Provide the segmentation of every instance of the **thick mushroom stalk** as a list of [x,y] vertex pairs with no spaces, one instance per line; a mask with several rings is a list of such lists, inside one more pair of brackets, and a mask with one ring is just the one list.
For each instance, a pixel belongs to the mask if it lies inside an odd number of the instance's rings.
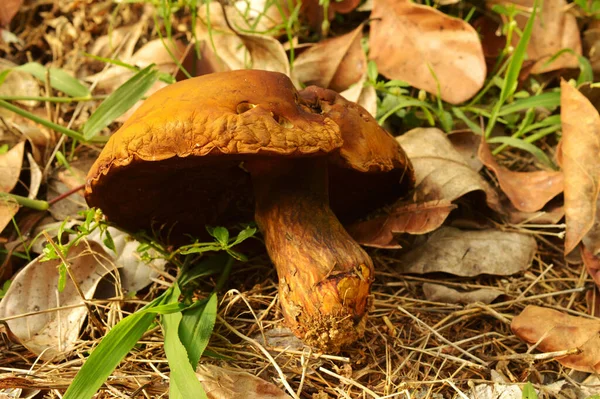
[[373,264],[366,252],[350,237],[329,207],[327,161],[323,158],[308,158],[284,161],[271,161],[259,160],[246,163],[246,168],[251,172],[256,204],[255,218],[265,238],[266,248],[278,272],[280,300],[286,320],[296,335],[309,344],[331,352],[337,352],[342,346],[354,342],[363,334],[366,316],[368,310],[370,289],[373,279]]

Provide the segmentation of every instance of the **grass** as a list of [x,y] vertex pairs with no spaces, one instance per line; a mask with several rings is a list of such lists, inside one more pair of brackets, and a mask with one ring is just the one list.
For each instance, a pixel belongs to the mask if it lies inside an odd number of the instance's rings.
[[[145,236],[140,252],[152,246],[175,266],[170,271],[178,280],[154,284],[137,302],[118,297],[119,307],[106,300],[90,300],[100,314],[118,313],[118,317],[108,320],[104,331],[96,331],[92,324],[84,326],[83,339],[69,360],[59,364],[35,362],[24,348],[6,341],[0,355],[0,369],[35,378],[36,384],[52,391],[69,388],[63,398],[91,398],[104,383],[103,397],[117,397],[112,391],[139,392],[150,398],[166,393],[159,380],[166,373],[171,375],[171,398],[205,397],[193,371],[204,353],[206,361],[229,360],[229,365],[290,387],[287,392],[301,398],[320,394],[343,398],[408,396],[411,392],[431,397],[435,394],[463,396],[471,384],[489,384],[489,368],[508,370],[509,381],[523,386],[523,397],[534,398],[531,381],[539,388],[544,376],[565,377],[568,373],[554,362],[540,361],[510,332],[509,322],[527,303],[548,306],[585,316],[586,273],[566,264],[557,242],[540,230],[506,224],[503,228],[524,230],[535,236],[541,247],[531,270],[520,276],[504,278],[481,277],[469,280],[445,278],[444,285],[464,289],[494,287],[503,291],[506,298],[491,305],[478,304],[470,307],[426,301],[421,288],[424,282],[440,283],[438,279],[400,275],[394,271],[394,252],[371,251],[379,272],[374,288],[374,308],[364,339],[339,357],[315,353],[305,348],[296,348],[294,338],[283,336],[283,344],[269,345],[269,334],[281,325],[282,316],[278,308],[276,276],[264,254],[247,258],[234,247],[255,234],[257,229],[245,228],[233,239],[225,228],[209,228],[214,242],[196,242],[173,251]],[[389,81],[378,75],[375,63],[369,63],[368,83],[378,91],[378,123],[403,131],[415,126],[437,126],[448,132],[467,129],[485,137],[503,161],[527,169],[533,161],[542,167],[556,168],[545,146],[560,138],[559,91],[530,77],[520,87],[518,83],[536,11],[530,13],[527,27],[521,33],[513,21],[519,10],[498,6],[493,10],[507,18],[502,32],[508,37],[517,36],[522,40],[514,49],[508,41],[482,91],[471,102],[455,106],[399,81]],[[117,126],[114,121],[140,99],[157,80],[174,81],[152,66],[140,69],[117,60],[75,53],[81,64],[108,62],[134,69],[135,74],[113,93],[102,96],[60,67],[45,67],[49,59],[24,62],[14,70],[30,73],[46,86],[46,94],[36,98],[0,96],[0,107],[46,127],[61,137],[54,152],[70,159],[88,151],[95,153],[106,140],[108,131]],[[155,0],[115,6],[110,29],[126,22],[127,11],[135,15],[136,3],[147,3],[155,8],[152,37],[159,37],[166,43],[184,35],[199,53],[199,43],[194,41],[199,5],[192,1]],[[248,23],[240,32],[267,35],[281,30],[290,42],[296,35],[309,42],[317,38],[299,18],[300,7],[288,2],[289,15],[279,6],[284,21],[267,31],[258,31],[259,21],[268,17],[264,11],[250,21],[249,11],[239,13]],[[58,231],[75,234],[73,241],[46,247],[45,257],[55,259],[96,229],[105,229],[105,242],[110,247],[111,238],[98,212],[86,211],[77,230],[69,230],[64,223]],[[14,103],[23,99],[44,101],[47,111],[46,118],[25,110]],[[446,6],[445,11],[471,20],[482,11],[472,7]],[[591,81],[589,61],[580,56],[581,71],[574,83],[580,85]],[[353,22],[350,17],[339,17],[322,30],[335,36],[337,27]],[[178,23],[189,14],[192,28],[181,32]],[[599,11],[581,1],[575,5],[594,16]],[[86,107],[89,117],[83,122],[75,117]],[[297,50],[293,44],[289,52],[292,69]],[[244,268],[232,268],[234,259],[246,261]],[[7,261],[9,252],[0,252],[0,259]],[[0,73],[2,83],[11,71]],[[540,109],[552,115],[541,119]],[[60,163],[60,158],[51,158],[49,164]],[[21,206],[37,207],[33,203],[21,202]],[[68,277],[63,264],[63,284]],[[0,298],[7,289],[6,282],[0,291]],[[217,250],[221,255],[205,256]],[[35,376],[25,373],[33,367]],[[468,351],[470,358],[459,356]],[[222,271],[217,281],[212,277]]]

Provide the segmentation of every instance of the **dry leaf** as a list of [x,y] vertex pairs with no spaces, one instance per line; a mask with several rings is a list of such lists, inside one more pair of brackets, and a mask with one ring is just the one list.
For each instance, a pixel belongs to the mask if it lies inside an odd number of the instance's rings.
[[[576,55],[569,53],[564,53],[550,64],[545,65],[556,53],[564,49],[571,49],[577,54],[582,54],[582,49],[579,30],[575,16],[569,12],[569,6],[566,0],[546,0],[537,3],[543,7],[537,13],[527,51],[528,59],[536,61],[530,73],[538,74],[564,68],[577,68],[579,64]],[[489,5],[500,4],[513,4],[521,9],[532,10],[536,0],[490,0]],[[515,18],[519,28],[523,31],[529,17],[529,13],[518,13]],[[512,43],[514,47],[518,44],[519,37],[515,36]]]
[[38,193],[42,182],[43,176],[41,169],[35,160],[33,156],[29,153],[27,153],[27,157],[29,165],[30,179],[28,199],[35,199]]
[[[205,7],[200,8],[196,28],[196,35],[198,39],[214,44],[214,54],[223,61],[227,69],[232,70],[250,68],[279,72],[290,76],[289,62],[285,51],[281,43],[272,37],[260,34],[242,33],[242,30],[252,30],[251,26],[231,6],[223,6],[227,13],[227,19],[223,13],[223,9],[218,2],[211,2]],[[207,12],[207,6],[210,10],[210,30]],[[227,23],[227,20],[231,23],[231,29]]]
[[277,348],[289,350],[302,350],[306,347],[302,341],[294,335],[294,333],[287,327],[276,327],[262,332],[256,333],[252,338],[254,339],[262,345],[268,348]]
[[509,232],[490,229],[478,231],[465,231],[450,227],[443,227],[430,235],[425,243],[400,256],[401,272],[420,274],[438,272],[443,272],[460,276],[475,276],[483,274],[508,276],[523,271],[530,267],[534,255],[537,249],[536,241],[532,236],[513,232]]
[[469,131],[458,131],[447,134],[447,136],[454,148],[474,171],[479,172],[483,166],[482,162],[479,160],[478,153],[482,136]]
[[596,373],[600,371],[600,320],[574,316],[552,309],[529,305],[517,316],[512,320],[511,329],[516,336],[529,344],[535,344],[537,349],[543,352],[552,352],[573,349],[579,349],[580,353],[557,358],[562,365],[581,371]]
[[487,383],[479,384],[474,387],[471,394],[467,399],[523,399],[523,394],[522,389],[518,384],[510,383],[508,379],[495,370],[491,370],[491,379],[494,384]]
[[423,290],[426,298],[430,301],[445,303],[462,304],[470,304],[478,302],[488,304],[492,303],[496,299],[504,293],[501,291],[489,288],[483,288],[471,291],[463,292],[454,289],[443,285],[430,283],[423,283]]
[[[40,87],[37,79],[32,74],[17,70],[12,70],[0,86],[0,95],[3,96],[40,97]],[[0,58],[0,71],[2,71],[16,67],[18,65],[6,60]],[[39,103],[39,101],[31,100],[19,100],[18,103],[31,108],[36,107]]]
[[[254,27],[253,32],[268,34],[272,36],[279,36],[285,32],[283,25],[290,18],[290,3],[285,0],[239,0],[234,3],[235,8],[237,8],[239,13],[245,16],[246,21]],[[280,29],[274,29],[278,27]]]
[[403,80],[418,88],[423,89],[435,95],[439,93],[442,99],[453,104],[457,104],[468,100],[482,88],[486,75],[486,67],[482,47],[477,33],[466,21],[448,16],[431,7],[413,3],[408,0],[375,0],[371,16],[370,45],[369,57],[376,62],[379,72],[388,78]]
[[[311,27],[315,30],[321,33],[322,24],[325,18],[325,12],[320,0],[301,0],[302,5],[301,6],[300,13],[304,16]],[[336,13],[348,13],[355,9],[362,0],[336,0],[334,1],[330,1],[328,11],[327,20],[331,21],[334,17]]]
[[195,373],[201,382],[209,399],[289,399],[292,398],[272,383],[268,382],[246,372],[230,370],[212,365],[200,365]]
[[508,217],[508,222],[512,224],[525,224],[529,223],[541,225],[539,224],[555,225],[565,216],[564,208],[560,199],[553,199],[543,210],[536,212],[522,212],[515,209],[509,204],[504,207]]
[[4,230],[9,223],[11,223],[12,218],[16,215],[19,209],[18,203],[13,199],[11,197],[0,195],[0,234]]
[[375,88],[371,85],[365,84],[367,79],[367,74],[365,73],[358,82],[339,94],[348,100],[358,104],[365,108],[374,118],[377,114],[377,94]]
[[535,212],[541,209],[553,198],[563,192],[564,186],[564,176],[562,172],[554,171],[515,172],[498,165],[485,140],[481,140],[479,151],[479,157],[485,166],[494,172],[498,180],[499,185],[516,209],[523,212]]
[[[8,320],[7,325],[20,342],[32,352],[46,360],[50,359],[72,349],[72,346],[77,339],[87,311],[85,306],[75,306],[83,303],[72,281],[68,278],[64,292],[58,293],[58,267],[60,261],[41,262],[41,256],[30,263],[16,275],[8,291],[0,303],[0,319],[32,312],[39,312],[35,315]],[[90,299],[102,277],[114,269],[105,259],[106,254],[98,243],[91,241],[88,246],[84,243],[72,247],[66,257],[86,299]],[[72,306],[63,310],[44,313],[38,313],[47,309]]]
[[600,287],[600,258],[594,255],[591,251],[587,249],[584,244],[581,248],[581,256],[584,264],[588,273],[592,278],[597,286]]
[[[85,184],[87,173],[91,167],[95,159],[88,157],[83,157],[70,163],[69,168],[61,167],[53,170],[48,180],[48,191],[47,196],[50,201],[57,197]],[[68,217],[72,217],[82,211],[88,208],[87,204],[83,196],[83,190],[80,190],[59,201],[53,203],[49,209],[50,214],[58,221],[61,221]]]
[[23,2],[23,0],[4,0],[0,6],[0,25],[5,27],[9,25],[13,18],[17,13]]
[[[600,120],[600,116],[591,103],[576,89],[563,80],[561,84],[561,116],[563,132],[561,149],[562,159],[561,163],[564,175],[564,201],[566,220],[565,255],[570,253],[586,235],[590,234],[596,238],[600,233],[600,228],[596,220],[600,182]],[[600,242],[585,244],[594,255],[598,254],[597,246]]]
[[0,154],[0,192],[8,193],[12,191],[18,182],[22,167],[25,147],[25,142],[23,141],[14,146],[4,154]]
[[457,206],[446,200],[441,200],[422,203],[400,203],[396,205],[385,215],[368,220],[356,223],[347,227],[347,230],[354,240],[362,245],[380,248],[400,248],[399,243],[395,239],[393,234],[403,233],[416,234],[426,234],[440,227],[450,213]]
[[367,64],[366,56],[361,45],[363,24],[347,34],[319,42],[299,55],[294,63],[294,72],[297,79],[307,85],[315,85],[340,92],[347,89],[353,84],[358,82],[366,74]]
[[461,154],[456,151],[444,132],[435,128],[416,128],[396,138],[413,164],[416,178],[415,197],[415,202],[425,202],[444,199],[449,201],[453,201],[468,193],[479,190],[485,193],[487,205],[498,212],[502,212],[502,208],[496,191],[476,172],[470,167]]
[[586,29],[583,33],[583,43],[586,57],[588,58],[592,66],[592,69],[596,72],[600,71],[600,20],[595,19],[590,22]]

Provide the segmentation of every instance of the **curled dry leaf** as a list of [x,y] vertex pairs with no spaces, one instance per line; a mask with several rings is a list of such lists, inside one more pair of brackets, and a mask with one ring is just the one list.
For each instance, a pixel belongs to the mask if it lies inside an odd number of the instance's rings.
[[534,255],[537,249],[536,241],[532,236],[514,232],[509,232],[490,229],[478,231],[465,231],[450,227],[443,227],[430,235],[425,243],[400,256],[401,272],[420,274],[438,272],[442,272],[460,276],[475,276],[483,274],[507,276],[526,270],[531,264]]
[[25,142],[23,141],[14,146],[4,154],[0,154],[0,192],[8,193],[11,192],[18,182],[20,174],[22,169],[25,146]]
[[579,349],[580,353],[556,358],[558,362],[567,367],[582,371],[596,373],[600,372],[600,320],[568,315],[562,312],[552,309],[529,305],[517,316],[512,320],[511,329],[516,336],[529,344],[535,344],[537,349],[543,352],[552,352],[573,349]]
[[377,217],[376,218],[356,223],[346,228],[349,233],[358,243],[367,246],[382,248],[400,248],[399,243],[394,239],[394,234],[404,233],[415,234],[425,234],[431,232],[440,227],[450,213],[457,206],[446,200],[438,200],[422,203],[400,203],[394,206],[386,215]]
[[370,47],[369,57],[376,62],[380,73],[388,78],[403,80],[418,88],[423,89],[433,94],[439,94],[443,100],[455,104],[468,100],[482,88],[486,75],[486,67],[482,47],[477,33],[466,21],[448,16],[428,6],[419,5],[406,0],[375,0],[371,16]]
[[[11,333],[18,338],[20,342],[32,352],[46,360],[51,359],[70,349],[77,339],[87,311],[85,306],[77,306],[84,304],[73,283],[69,278],[63,291],[58,293],[58,267],[60,261],[41,262],[41,256],[33,261],[17,274],[5,296],[0,303],[0,319],[30,313],[35,314],[6,321]],[[91,298],[99,281],[114,268],[106,261],[106,254],[100,244],[91,241],[89,245],[82,243],[72,248],[66,256],[86,300]],[[43,313],[40,311],[67,306],[67,309]]]
[[319,42],[299,55],[294,63],[294,72],[297,79],[307,85],[315,85],[334,90],[340,92],[347,89],[353,84],[359,82],[366,73],[367,65],[366,56],[361,45],[363,24],[347,34]]
[[444,132],[435,128],[416,128],[397,138],[402,147],[413,164],[416,178],[415,195],[416,202],[425,202],[437,200],[444,200],[453,201],[468,193],[481,190],[485,193],[487,205],[498,213],[503,211],[496,191],[476,172],[472,169],[462,155],[456,151]]
[[[568,52],[564,53],[551,63],[546,64],[555,54],[564,49],[569,49],[578,54],[582,54],[582,48],[579,30],[575,15],[569,12],[569,6],[566,0],[546,0],[537,3],[543,5],[536,16],[531,37],[527,49],[528,59],[536,61],[530,73],[538,74],[564,68],[577,68],[579,64],[576,55]],[[524,10],[532,10],[536,0],[489,0],[488,5],[501,4],[513,4]],[[515,18],[520,30],[524,29],[529,17],[528,13],[518,13]],[[512,43],[515,47],[519,39],[515,36]]]
[[6,196],[0,195],[0,234],[12,220],[12,219],[17,213],[19,209],[19,204],[15,200],[10,197]]
[[[564,175],[564,202],[566,221],[565,254],[570,253],[587,234],[597,238],[600,234],[600,228],[596,220],[597,215],[598,197],[600,186],[600,135],[600,116],[592,104],[576,89],[563,80],[561,86],[561,117],[563,134],[561,144],[561,163]],[[599,242],[589,242],[585,244],[593,254],[597,255]]]
[[471,131],[458,131],[447,134],[447,136],[456,151],[464,158],[467,163],[474,171],[479,172],[483,166],[482,162],[479,160],[478,153],[482,136],[474,133]]
[[[40,87],[37,79],[32,74],[17,70],[12,70],[0,86],[0,95],[5,96],[39,97],[40,97]],[[5,59],[0,59],[0,71],[2,71],[16,67],[17,65]],[[33,100],[21,100],[17,103],[31,108],[37,106],[40,102]],[[3,116],[4,111],[2,113]]]
[[581,248],[581,256],[584,264],[588,273],[592,278],[597,286],[600,287],[600,258],[594,255],[591,251],[587,249],[584,244]]
[[543,208],[545,204],[564,191],[564,176],[562,172],[552,171],[515,172],[498,165],[485,140],[481,140],[479,151],[479,157],[485,166],[494,172],[501,188],[516,209],[523,212],[535,212]]
[[358,82],[341,92],[340,95],[347,99],[360,105],[364,108],[374,117],[377,115],[377,94],[375,88],[371,85],[365,84],[367,79],[367,74],[365,73]]
[[201,382],[209,399],[290,399],[291,397],[273,384],[246,372],[236,371],[227,369],[212,365],[200,365],[196,371],[196,375]]
[[[212,2],[199,9],[198,20],[196,27],[196,35],[198,39],[214,45],[215,55],[222,60],[227,69],[232,70],[250,68],[279,72],[290,76],[290,69],[287,55],[281,43],[272,37],[260,34],[243,33],[243,30],[253,30],[232,6],[222,6],[217,2]],[[223,10],[227,13],[226,17]]]
[[428,300],[436,302],[462,304],[469,304],[478,302],[487,304],[491,303],[504,292],[489,288],[483,288],[471,291],[463,292],[440,284],[424,283],[423,285],[423,289],[425,296]]

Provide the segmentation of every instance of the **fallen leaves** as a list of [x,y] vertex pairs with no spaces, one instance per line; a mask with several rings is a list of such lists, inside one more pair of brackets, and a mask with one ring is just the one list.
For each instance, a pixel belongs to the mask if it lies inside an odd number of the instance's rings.
[[259,378],[246,372],[230,370],[212,365],[200,365],[196,371],[198,378],[202,383],[205,391],[209,399],[240,399],[244,398],[253,399],[290,399],[291,397],[273,384]]
[[563,192],[564,186],[564,177],[562,172],[556,171],[515,172],[498,165],[491,152],[487,143],[482,139],[479,149],[479,157],[485,166],[494,172],[501,188],[516,209],[523,212],[535,212],[541,209],[553,198]]
[[375,0],[371,17],[372,21],[369,42],[370,49],[369,58],[376,63],[380,73],[390,79],[399,79],[435,95],[439,94],[443,100],[455,104],[463,102],[469,99],[482,88],[486,75],[486,66],[482,48],[477,32],[465,21],[448,16],[433,8],[413,3],[408,0]]
[[563,80],[561,86],[561,117],[563,130],[562,145],[562,168],[565,178],[564,185],[564,201],[566,220],[565,254],[570,253],[587,234],[599,235],[600,231],[596,224],[598,197],[600,189],[600,159],[598,155],[600,151],[600,116],[592,104],[576,89]]
[[0,232],[7,226],[18,211],[19,205],[11,198],[5,195],[1,195],[3,193],[10,193],[18,183],[22,167],[25,148],[25,142],[21,141],[4,154],[0,154]]
[[575,350],[574,354],[564,355],[555,359],[565,366],[578,370],[594,373],[600,372],[600,320],[568,315],[556,310],[530,305],[525,308],[521,313],[512,320],[511,329],[515,335],[526,342],[534,345],[543,352],[554,352]]
[[324,40],[305,50],[299,55],[294,63],[294,72],[297,79],[307,85],[315,85],[327,88],[340,92],[349,88],[352,84],[357,83],[366,72],[367,66],[366,56],[361,45],[363,24],[347,34]]
[[23,2],[23,0],[4,0],[0,9],[0,26],[6,26],[10,23],[13,18],[17,13]]
[[440,284],[424,283],[423,288],[424,293],[427,300],[436,302],[445,303],[469,304],[478,302],[481,303],[489,304],[499,297],[503,292],[495,289],[487,288],[482,288],[470,291],[460,291]]
[[[527,49],[528,59],[536,61],[531,72],[537,74],[564,68],[577,68],[579,64],[576,54],[581,54],[582,48],[579,30],[575,16],[569,10],[569,6],[565,0],[547,0],[538,3],[542,8],[538,10],[539,16],[535,19],[531,37]],[[514,4],[523,10],[532,11],[536,0],[519,0],[503,1],[493,0],[488,4]],[[524,29],[529,16],[527,13],[519,13],[514,17],[520,29]],[[549,63],[550,59],[563,49],[569,49],[573,52],[565,52]],[[515,47],[519,39],[515,35],[513,43]]]
[[421,274],[425,273],[442,272],[459,276],[470,277],[483,274],[509,276],[524,271],[530,266],[537,248],[536,240],[529,235],[513,232],[508,232],[490,229],[478,231],[465,231],[450,227],[442,227],[430,235],[425,243],[417,246],[399,257],[401,272]]

